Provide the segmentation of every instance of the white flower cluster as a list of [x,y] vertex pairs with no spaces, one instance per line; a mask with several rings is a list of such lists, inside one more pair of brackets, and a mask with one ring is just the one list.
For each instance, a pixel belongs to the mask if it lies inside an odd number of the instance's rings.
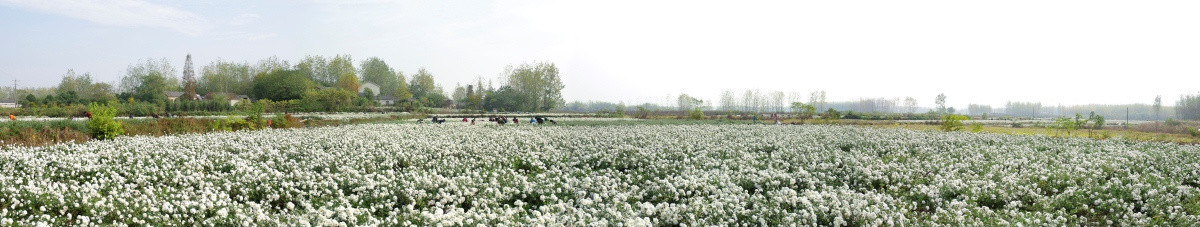
[[983,134],[929,132],[837,126],[691,125],[645,125],[528,127],[413,124],[366,124],[316,128],[250,131],[158,137],[123,137],[115,140],[0,150],[0,226],[63,225],[257,225],[288,226],[395,225],[410,226],[483,225],[679,225],[683,226],[776,225],[866,226],[893,225],[1150,225],[1195,226],[1200,219],[1200,153],[1199,147],[1157,143]]

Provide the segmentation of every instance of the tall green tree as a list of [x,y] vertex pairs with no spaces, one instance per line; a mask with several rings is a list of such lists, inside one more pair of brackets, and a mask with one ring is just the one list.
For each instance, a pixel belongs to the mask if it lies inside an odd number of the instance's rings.
[[801,123],[804,123],[805,120],[813,117],[816,113],[816,109],[814,106],[798,102],[793,102],[791,105],[791,109],[798,115],[801,120]]
[[335,86],[337,79],[341,76],[331,74],[328,69],[329,63],[324,57],[316,55],[308,55],[296,64],[295,69],[300,71],[311,80],[322,86]]
[[187,100],[191,100],[197,98],[197,88],[198,84],[195,77],[195,73],[193,69],[192,58],[190,54],[186,55],[185,63],[183,73],[183,96],[179,99]]
[[[335,82],[341,79],[341,77],[347,74],[353,75],[357,76],[357,71],[353,63],[351,56],[347,55],[338,55],[333,58],[329,60],[327,67],[326,65],[327,74],[333,78]],[[352,92],[357,92],[356,90]]]
[[405,77],[402,72],[397,71],[395,76],[397,83],[395,87],[392,92],[393,97],[402,102],[410,99],[414,96],[409,90]]
[[468,96],[467,88],[462,86],[461,84],[456,84],[454,91],[451,94],[451,99],[459,103],[465,103],[467,100],[467,94]]
[[147,59],[143,62],[131,65],[127,68],[126,73],[120,83],[120,91],[132,93],[136,87],[143,85],[142,79],[145,79],[147,75],[154,74],[163,79],[163,90],[176,90],[181,89],[178,82],[178,78],[176,77],[177,71],[165,57],[158,59]]
[[686,111],[691,110],[698,107],[703,104],[703,101],[695,97],[690,96],[686,94],[680,94],[677,99],[677,106],[680,111]]
[[54,88],[55,92],[61,104],[69,104],[95,102],[106,102],[113,99],[112,89],[111,85],[104,83],[94,83],[90,73],[85,73],[81,75],[77,74],[72,70],[68,70],[63,76],[58,86]]
[[302,98],[306,91],[313,87],[313,82],[309,81],[306,76],[299,71],[293,70],[276,70],[269,73],[262,73],[254,77],[253,86],[253,97],[261,99],[266,99],[274,101],[278,101],[298,99]]
[[92,79],[91,75],[86,73],[82,75],[78,75],[70,68],[66,73],[62,75],[62,79],[57,87],[56,92],[58,94],[64,94],[68,92],[74,92],[78,94],[84,94],[89,93],[92,83]]
[[349,91],[356,94],[359,89],[360,83],[356,76],[352,73],[347,72],[338,79],[337,86],[338,87],[344,90]]
[[516,91],[512,86],[504,85],[499,88],[490,95],[485,97],[484,107],[486,110],[507,111],[516,111],[520,109],[514,109],[522,106],[520,105],[521,97],[520,99],[521,94]]
[[1153,106],[1153,110],[1155,117],[1155,121],[1160,120],[1160,115],[1162,108],[1162,104],[1161,95],[1158,95],[1154,100]]
[[935,103],[938,113],[946,113],[947,110],[946,105],[946,97],[943,92],[939,94],[939,95],[935,97]]
[[288,70],[292,67],[287,61],[282,59],[277,56],[273,56],[263,59],[262,58],[254,68],[253,75],[268,73],[279,70]]
[[165,103],[167,100],[166,94],[167,88],[167,79],[159,72],[153,71],[140,77],[141,84],[133,89],[133,96],[136,100],[145,102],[156,103]]
[[421,68],[413,77],[408,85],[413,98],[425,106],[436,107],[444,106],[447,99],[441,87],[437,86],[432,74],[428,72],[425,68]]
[[197,93],[207,95],[214,93],[250,94],[252,89],[254,75],[254,71],[248,63],[244,63],[229,62],[219,59],[203,67],[201,77],[198,82]]
[[517,98],[519,102],[516,110],[529,111],[547,111],[559,107],[565,103],[561,95],[561,91],[564,87],[559,76],[559,70],[553,63],[545,62],[533,64],[526,64],[516,67],[509,67],[506,71],[508,82],[508,86],[511,86],[519,96]]
[[1195,120],[1200,119],[1200,93],[1195,95],[1181,95],[1180,99],[1176,101],[1175,110],[1176,114],[1175,115],[1176,118],[1181,119]]
[[363,82],[369,82],[380,86],[380,91],[377,91],[379,95],[393,95],[399,84],[397,80],[397,73],[381,59],[376,56],[362,62],[360,66],[360,73]]

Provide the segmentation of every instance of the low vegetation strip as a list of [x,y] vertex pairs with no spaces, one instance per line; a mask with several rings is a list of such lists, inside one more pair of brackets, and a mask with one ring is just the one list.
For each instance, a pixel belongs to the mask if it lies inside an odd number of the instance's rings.
[[338,225],[633,225],[821,225],[846,226],[958,224],[977,225],[1148,225],[1195,226],[1200,219],[1200,147],[1162,143],[952,132],[939,132],[824,125],[785,126],[767,125],[491,125],[399,123],[295,129],[274,129],[153,137],[137,136],[75,144],[0,150],[0,225]]
[[[397,120],[420,117],[420,115],[400,114],[396,115],[380,114],[359,114],[342,113],[321,115],[307,114],[293,116],[286,114],[265,115],[255,118],[234,115],[217,117],[172,117],[155,119],[139,118],[130,119],[120,118],[113,119],[123,133],[114,133],[114,135],[136,136],[158,136],[248,130],[255,130],[265,128],[291,128],[332,126]],[[43,146],[64,143],[80,143],[95,139],[99,131],[88,127],[90,120],[76,120],[61,119],[45,121],[0,121],[0,147],[13,146]]]

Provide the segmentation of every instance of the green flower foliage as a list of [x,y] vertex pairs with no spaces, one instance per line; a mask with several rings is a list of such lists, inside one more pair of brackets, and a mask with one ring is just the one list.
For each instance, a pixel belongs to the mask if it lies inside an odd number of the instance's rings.
[[89,105],[88,111],[91,113],[91,118],[86,125],[94,138],[103,140],[112,139],[125,133],[120,123],[114,120],[116,108],[108,105],[102,105],[94,103]]
[[961,121],[970,120],[967,116],[963,115],[951,114],[946,115],[942,116],[942,122],[939,128],[943,131],[948,131],[946,132],[955,131],[959,131],[964,129],[964,123]]

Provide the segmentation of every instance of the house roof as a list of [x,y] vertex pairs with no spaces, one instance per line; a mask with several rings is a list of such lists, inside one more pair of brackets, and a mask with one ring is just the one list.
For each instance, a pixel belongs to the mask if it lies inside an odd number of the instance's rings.
[[17,101],[13,100],[0,100],[0,103],[17,103]]
[[381,95],[383,96],[378,96],[374,99],[379,100],[396,100],[395,97],[394,97],[390,95]]
[[242,99],[249,99],[247,95],[234,94],[232,93],[216,92],[218,93],[213,93],[208,96],[209,100],[210,99],[221,96],[227,97],[225,98],[229,100]]
[[204,98],[214,98],[223,96],[226,97],[226,100],[250,100],[250,96],[234,94],[231,93],[233,92],[211,92],[213,93],[208,95],[210,96]]

